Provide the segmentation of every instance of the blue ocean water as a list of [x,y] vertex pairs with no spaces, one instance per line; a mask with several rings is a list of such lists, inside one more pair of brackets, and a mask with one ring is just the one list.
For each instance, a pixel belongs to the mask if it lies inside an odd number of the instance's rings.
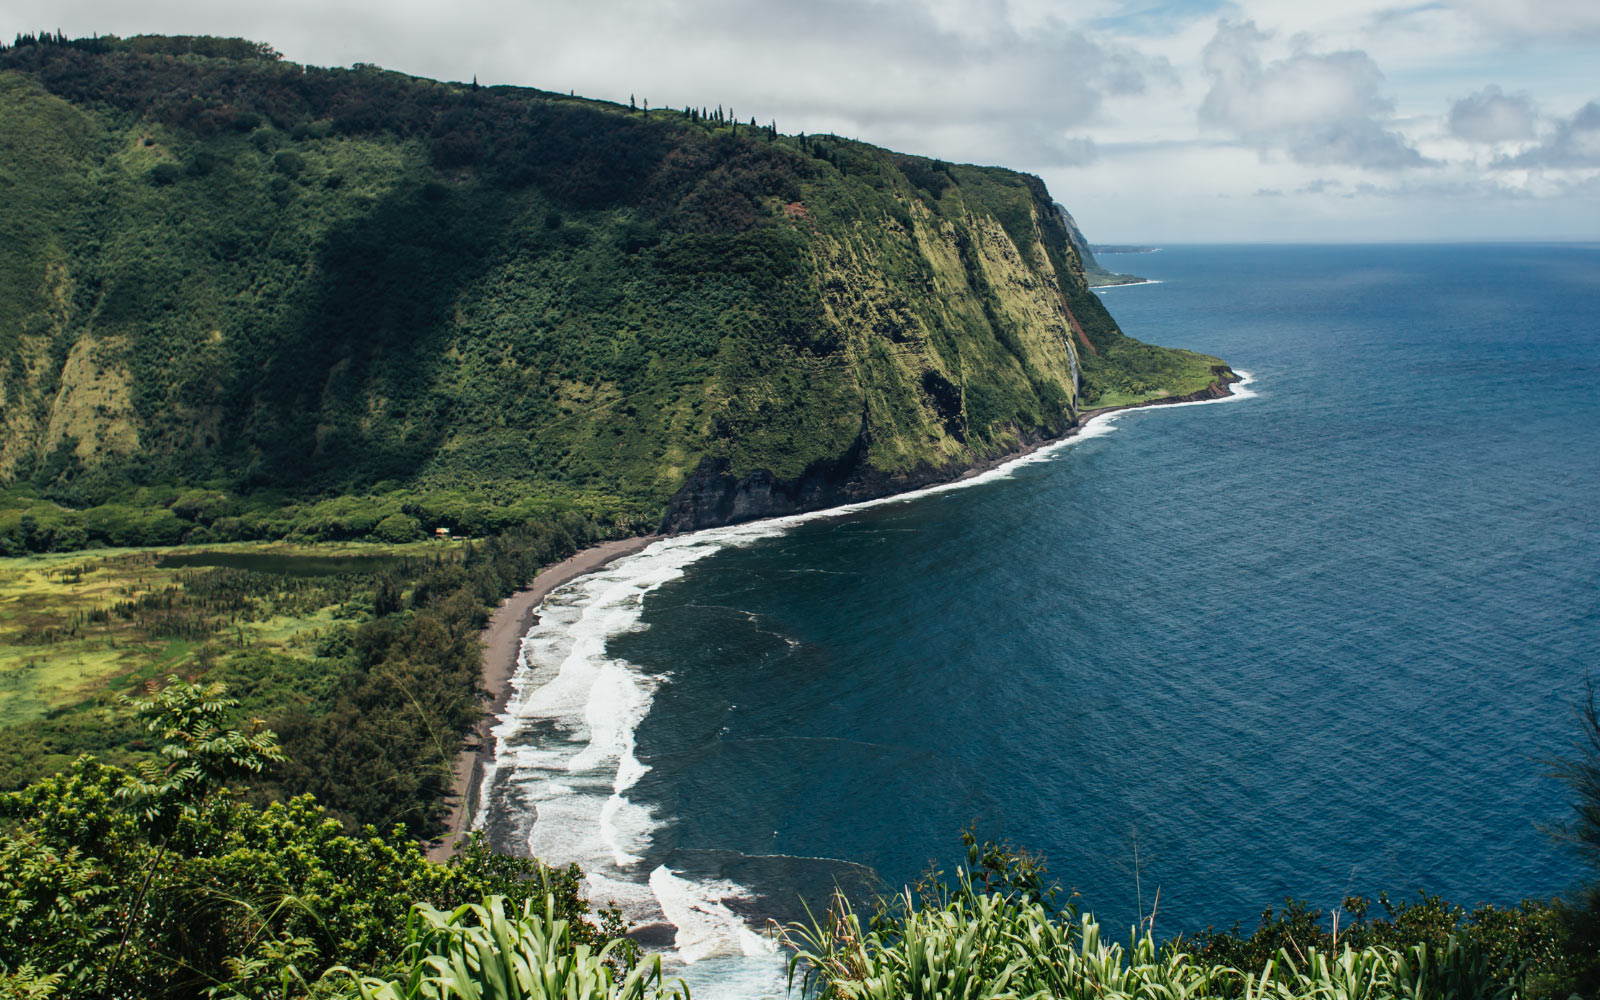
[[[1104,291],[1104,301],[1132,337],[1216,354],[1253,377],[1249,399],[1122,413],[1102,432],[992,481],[713,544],[635,591],[643,608],[605,640],[605,656],[640,679],[645,691],[620,756],[643,766],[607,787],[637,815],[627,861],[642,875],[660,868],[747,889],[740,915],[776,910],[825,858],[866,866],[893,887],[958,859],[964,827],[1044,853],[1054,876],[1113,927],[1130,924],[1160,890],[1158,933],[1246,922],[1289,895],[1329,908],[1347,894],[1438,892],[1465,905],[1551,895],[1573,887],[1583,869],[1538,827],[1565,819],[1569,799],[1541,761],[1569,750],[1578,733],[1573,711],[1600,648],[1600,246],[1177,247],[1107,261],[1161,282]],[[494,830],[502,841],[525,835],[531,819],[506,825],[518,806],[503,768]]]

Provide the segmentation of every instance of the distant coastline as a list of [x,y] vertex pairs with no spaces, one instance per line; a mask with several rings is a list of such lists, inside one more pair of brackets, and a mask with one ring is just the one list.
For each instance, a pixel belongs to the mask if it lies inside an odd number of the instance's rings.
[[1123,281],[1091,286],[1091,290],[1097,292],[1104,291],[1112,288],[1162,283],[1160,279],[1139,278],[1131,281]]
[[1144,283],[1150,280],[1136,275],[1110,272],[1101,268],[1093,273],[1086,272],[1086,282],[1091,291],[1112,286]]
[[1098,255],[1133,254],[1146,254],[1160,252],[1161,248],[1157,247],[1126,245],[1092,245],[1092,251]]
[[[481,777],[495,756],[491,728],[508,703],[523,641],[535,621],[540,605],[556,589],[622,558],[640,552],[664,536],[654,534],[604,542],[583,550],[541,571],[530,585],[506,598],[492,615],[480,638],[484,645],[482,683],[490,701],[477,729],[478,739],[458,752],[448,803],[451,810],[445,832],[427,848],[430,859],[441,862],[452,855],[459,841],[473,828]],[[1204,389],[1191,393],[1084,411],[1070,428],[1058,437],[1036,441],[1004,455],[977,463],[943,484],[919,487],[901,494],[891,494],[879,500],[962,483],[1021,461],[1041,450],[1057,446],[1081,434],[1095,419],[1115,412],[1166,405],[1217,401],[1235,395],[1231,386],[1248,382],[1248,375],[1242,375],[1225,366],[1216,367],[1216,379]]]

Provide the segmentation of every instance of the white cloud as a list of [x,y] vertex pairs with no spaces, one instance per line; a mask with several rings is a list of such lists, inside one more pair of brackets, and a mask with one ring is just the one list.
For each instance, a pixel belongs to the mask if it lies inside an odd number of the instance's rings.
[[1553,134],[1539,145],[1516,156],[1495,161],[1496,167],[1600,168],[1600,101],[1589,101],[1570,118],[1559,122]]
[[1303,39],[1287,57],[1264,63],[1261,50],[1273,39],[1250,22],[1238,23],[1222,21],[1204,51],[1204,68],[1211,85],[1198,111],[1202,124],[1231,133],[1262,152],[1282,150],[1299,162],[1310,164],[1349,164],[1373,169],[1388,170],[1421,165],[1427,161],[1398,133],[1384,126],[1393,105],[1379,93],[1384,77],[1370,57],[1358,50],[1318,54],[1305,50]]
[[1449,130],[1455,136],[1470,142],[1490,144],[1534,138],[1537,113],[1530,98],[1525,95],[1505,95],[1498,86],[1492,85],[1454,103],[1448,115]]
[[1461,11],[1477,21],[1484,28],[1500,34],[1524,39],[1535,38],[1576,42],[1600,38],[1600,5],[1591,0],[1449,0],[1447,6]]

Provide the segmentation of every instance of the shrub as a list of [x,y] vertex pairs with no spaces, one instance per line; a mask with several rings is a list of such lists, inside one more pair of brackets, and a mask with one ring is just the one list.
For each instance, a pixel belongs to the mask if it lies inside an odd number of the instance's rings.
[[293,150],[284,149],[276,153],[273,158],[273,166],[280,172],[290,177],[296,177],[304,170],[305,160],[301,154]]
[[379,521],[373,531],[373,535],[381,541],[392,543],[400,543],[417,539],[421,536],[421,524],[417,518],[401,513],[394,513]]
[[865,925],[840,896],[821,921],[790,927],[787,938],[796,951],[791,963],[791,987],[798,971],[803,996],[857,1000],[977,1000],[1001,996],[1061,1000],[1131,1000],[1150,997],[1272,997],[1276,1000],[1323,1000],[1330,997],[1364,997],[1370,1000],[1491,1000],[1518,996],[1510,985],[1495,982],[1481,953],[1451,937],[1441,949],[1419,944],[1410,948],[1280,951],[1258,969],[1240,969],[1208,963],[1175,947],[1160,947],[1149,932],[1135,933],[1127,946],[1106,943],[1094,918],[1068,907],[1056,913],[1025,897],[978,892],[965,878],[959,891],[940,901],[921,905],[907,892],[892,914]]
[[179,180],[183,172],[177,164],[163,161],[154,165],[146,172],[146,176],[150,183],[156,186],[165,186],[170,185]]
[[351,976],[362,1000],[409,1000],[413,998],[475,1000],[565,1000],[579,996],[596,1000],[653,1000],[667,996],[687,998],[687,990],[663,992],[659,956],[644,964],[632,963],[624,949],[630,942],[615,938],[597,950],[573,941],[571,921],[561,917],[551,896],[537,910],[532,899],[525,899],[519,911],[500,896],[489,896],[481,905],[466,904],[447,914],[423,903],[414,907],[407,920],[405,953],[410,963],[393,978]]
[[615,910],[591,919],[576,868],[552,870],[533,860],[495,856],[475,837],[449,865],[431,864],[397,829],[384,833],[369,827],[351,836],[308,796],[259,807],[243,803],[228,787],[280,757],[271,732],[229,724],[233,704],[219,685],[199,686],[172,679],[166,688],[137,705],[160,749],[130,773],[83,755],[68,771],[0,797],[0,970],[14,970],[22,979],[0,980],[0,989],[50,981],[60,998],[117,997],[283,996],[300,994],[334,964],[374,971],[401,960],[412,903],[448,906],[494,894],[527,913],[535,901],[550,922],[564,925],[558,947],[586,955],[603,953],[624,976],[636,960]]

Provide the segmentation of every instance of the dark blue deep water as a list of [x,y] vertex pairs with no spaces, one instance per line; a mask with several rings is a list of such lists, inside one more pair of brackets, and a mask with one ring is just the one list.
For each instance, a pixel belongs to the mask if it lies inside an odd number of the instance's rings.
[[1600,641],[1600,247],[1528,246],[1185,247],[1106,261],[1162,281],[1102,293],[1130,336],[1218,355],[1254,376],[1254,399],[1120,415],[1112,432],[1085,440],[1001,480],[823,520],[706,558],[648,596],[641,629],[611,639],[610,652],[667,677],[637,733],[637,757],[651,769],[628,796],[656,810],[659,847],[848,860],[870,866],[893,886],[914,878],[928,862],[958,860],[963,827],[1043,852],[1055,876],[1112,926],[1126,926],[1160,888],[1159,932],[1247,922],[1288,895],[1330,907],[1346,894],[1438,892],[1464,904],[1556,894],[1573,886],[1582,869],[1538,827],[1565,819],[1568,798],[1540,761],[1567,751],[1578,734],[1574,714]]

